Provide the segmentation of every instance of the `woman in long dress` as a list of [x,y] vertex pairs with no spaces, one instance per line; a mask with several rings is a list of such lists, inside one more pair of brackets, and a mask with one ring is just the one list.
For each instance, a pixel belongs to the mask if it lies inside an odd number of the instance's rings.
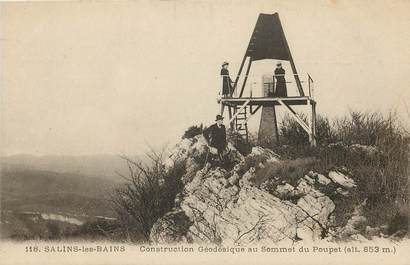
[[279,61],[277,64],[277,67],[274,72],[274,76],[276,80],[276,87],[274,95],[277,97],[287,97],[287,91],[285,75],[285,71],[282,67],[281,63]]
[[228,67],[229,63],[228,62],[224,62],[221,69],[220,74],[222,77],[222,82],[223,80],[222,87],[222,95],[225,97],[230,96],[232,93],[232,83],[233,83],[229,75]]

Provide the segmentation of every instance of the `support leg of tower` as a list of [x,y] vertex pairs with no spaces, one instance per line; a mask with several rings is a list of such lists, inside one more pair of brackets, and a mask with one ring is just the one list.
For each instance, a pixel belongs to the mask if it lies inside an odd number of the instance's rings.
[[275,108],[272,106],[263,106],[262,109],[261,117],[258,135],[258,140],[262,146],[270,147],[270,146],[279,144],[278,139],[279,139],[277,121]]
[[314,104],[311,104],[312,109],[311,110],[312,117],[311,118],[311,137],[310,135],[311,140],[310,142],[311,146],[315,147],[317,145],[316,138],[316,103],[312,103]]
[[[228,108],[229,120],[233,119],[232,118],[232,109],[229,105]],[[231,130],[235,129],[234,128],[234,122],[231,122],[230,125]]]

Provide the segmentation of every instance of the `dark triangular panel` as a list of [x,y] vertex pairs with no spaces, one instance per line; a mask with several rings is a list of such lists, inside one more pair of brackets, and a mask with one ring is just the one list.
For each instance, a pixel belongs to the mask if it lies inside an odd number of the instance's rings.
[[254,62],[256,60],[267,59],[290,60],[291,57],[286,47],[286,41],[284,37],[283,30],[279,18],[278,13],[273,14],[260,14],[257,21],[256,25],[246,52],[246,56],[250,56]]

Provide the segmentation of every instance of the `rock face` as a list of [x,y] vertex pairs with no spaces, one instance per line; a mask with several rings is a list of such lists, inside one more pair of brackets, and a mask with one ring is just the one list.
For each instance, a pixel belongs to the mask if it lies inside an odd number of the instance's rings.
[[185,243],[189,242],[186,233],[189,228],[192,224],[192,223],[182,210],[177,210],[168,213],[158,220],[154,225],[151,231],[151,240],[155,242],[159,242],[169,244],[176,242],[181,242]]
[[[236,164],[231,171],[220,167],[211,167],[209,163],[204,165],[207,146],[202,136],[198,136],[192,139],[185,139],[175,148],[166,164],[171,167],[176,161],[186,161],[187,172],[182,178],[185,188],[177,198],[175,209],[158,220],[151,231],[150,240],[155,243],[176,243],[181,242],[247,245],[261,243],[291,242],[301,240],[318,240],[327,237],[333,233],[332,227],[336,205],[330,198],[337,196],[347,196],[354,191],[355,183],[350,177],[336,171],[329,172],[327,176],[311,172],[305,176],[301,176],[293,185],[278,177],[273,181],[281,183],[275,186],[270,182],[273,178],[268,178],[261,185],[256,185],[260,176],[257,169],[263,168],[269,164],[280,163],[279,157],[271,151],[263,148],[253,148],[252,153],[245,158],[231,145],[229,145],[230,157]],[[253,164],[248,161],[258,161]]]

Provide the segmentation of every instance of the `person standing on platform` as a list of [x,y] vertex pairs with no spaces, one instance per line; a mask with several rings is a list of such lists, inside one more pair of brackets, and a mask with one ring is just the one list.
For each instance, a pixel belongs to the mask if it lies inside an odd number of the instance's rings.
[[285,75],[285,71],[282,67],[282,65],[280,61],[279,63],[278,61],[277,66],[274,72],[274,78],[276,78],[276,88],[274,93],[275,97],[287,97],[287,91]]
[[229,63],[225,61],[226,62],[223,62],[220,74],[222,77],[222,93],[223,97],[226,97],[231,96],[232,92],[232,85],[233,83],[229,75],[229,73],[228,69]]

